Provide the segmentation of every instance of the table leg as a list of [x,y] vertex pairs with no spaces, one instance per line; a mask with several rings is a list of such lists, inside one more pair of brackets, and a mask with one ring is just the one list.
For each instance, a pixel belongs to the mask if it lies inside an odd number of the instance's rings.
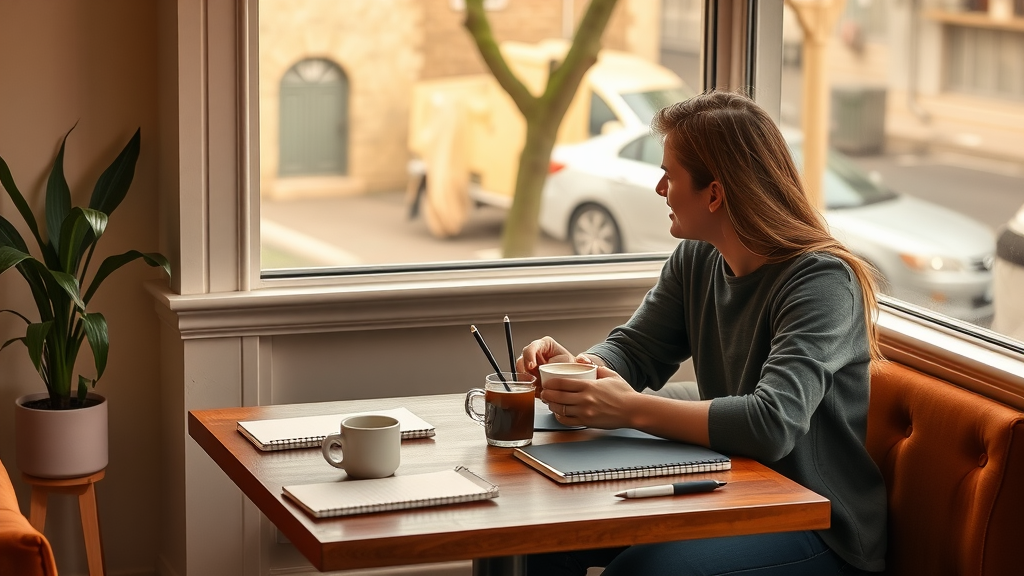
[[473,559],[473,576],[526,576],[526,556],[506,556],[504,557],[498,557],[478,559]]

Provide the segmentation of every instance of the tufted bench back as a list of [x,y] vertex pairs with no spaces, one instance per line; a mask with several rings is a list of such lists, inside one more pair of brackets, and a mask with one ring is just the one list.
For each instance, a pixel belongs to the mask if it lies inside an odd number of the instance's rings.
[[892,362],[877,369],[872,378],[867,440],[867,448],[885,477],[889,505],[887,574],[891,576],[927,575],[934,576],[1010,575],[1024,572],[1024,482],[1024,414],[1002,404]]

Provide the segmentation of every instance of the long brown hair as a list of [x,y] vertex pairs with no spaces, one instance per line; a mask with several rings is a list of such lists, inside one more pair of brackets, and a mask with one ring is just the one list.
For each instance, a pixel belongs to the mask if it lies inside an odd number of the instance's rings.
[[651,129],[674,154],[677,161],[692,175],[694,190],[703,190],[716,179],[725,189],[724,203],[731,221],[744,247],[771,263],[784,261],[809,252],[823,252],[843,260],[855,274],[860,286],[872,361],[882,361],[874,319],[878,311],[876,271],[832,236],[822,216],[808,201],[802,182],[781,132],[767,113],[748,97],[735,93],[710,91],[659,110],[652,121]]

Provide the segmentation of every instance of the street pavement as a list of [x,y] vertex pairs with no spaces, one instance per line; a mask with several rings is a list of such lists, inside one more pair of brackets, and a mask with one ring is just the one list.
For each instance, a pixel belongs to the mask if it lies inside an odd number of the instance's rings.
[[[453,261],[475,261],[500,258],[501,233],[506,211],[494,207],[484,206],[473,209],[463,230],[458,236],[442,239],[432,237],[423,218],[409,219],[404,190],[333,198],[314,198],[280,201],[263,200],[261,204],[261,220],[263,224],[263,269],[317,266],[347,266],[399,264]],[[572,249],[567,243],[556,241],[542,234],[538,240],[535,256],[542,257],[572,255]]]

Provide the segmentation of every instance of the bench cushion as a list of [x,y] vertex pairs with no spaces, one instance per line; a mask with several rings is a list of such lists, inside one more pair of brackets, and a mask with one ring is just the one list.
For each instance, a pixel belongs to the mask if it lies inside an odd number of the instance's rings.
[[43,535],[33,528],[27,519],[21,514],[14,489],[5,468],[0,463],[0,575],[37,576],[56,576],[57,572],[50,545]]
[[885,477],[889,506],[887,575],[929,574],[933,576],[952,575],[1006,575],[1022,571],[1020,548],[1024,543],[1024,414],[1002,404],[895,363],[880,366],[872,376],[867,448]]

